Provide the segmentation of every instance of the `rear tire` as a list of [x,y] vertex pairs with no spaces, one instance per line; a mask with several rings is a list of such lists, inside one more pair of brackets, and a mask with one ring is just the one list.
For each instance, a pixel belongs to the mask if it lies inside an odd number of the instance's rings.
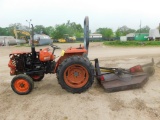
[[12,79],[11,83],[11,87],[14,92],[20,95],[25,95],[31,92],[34,87],[34,83],[32,79],[32,78],[27,75],[23,74],[20,74],[16,76]]
[[68,91],[69,92],[76,93],[80,93],[85,91],[90,87],[92,86],[94,79],[94,69],[90,61],[85,58],[81,56],[73,56],[64,60],[59,66],[57,71],[57,75],[58,81],[62,88]]

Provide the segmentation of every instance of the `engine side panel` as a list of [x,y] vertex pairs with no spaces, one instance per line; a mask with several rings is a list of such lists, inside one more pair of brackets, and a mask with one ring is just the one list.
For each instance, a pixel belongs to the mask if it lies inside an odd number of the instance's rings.
[[54,60],[54,56],[51,51],[50,53],[48,48],[44,48],[43,50],[40,50],[39,55],[39,60],[45,62],[43,61],[47,61]]
[[49,59],[51,60],[45,61],[40,61],[39,58],[39,54],[37,51],[36,56],[37,57],[33,59],[32,54],[32,53],[10,54],[10,59],[8,65],[9,68],[10,66],[10,75],[13,75],[24,74],[24,73],[29,75],[32,74],[37,74],[52,73],[54,72],[55,64],[56,64],[54,60],[52,60],[53,58]]

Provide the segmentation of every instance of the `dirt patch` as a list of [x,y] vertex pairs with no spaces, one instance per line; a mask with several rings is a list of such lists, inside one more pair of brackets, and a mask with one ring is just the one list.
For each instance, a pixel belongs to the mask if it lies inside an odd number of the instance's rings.
[[109,106],[112,111],[118,111],[124,108],[125,106],[124,101],[119,99],[110,97],[109,99],[110,105]]

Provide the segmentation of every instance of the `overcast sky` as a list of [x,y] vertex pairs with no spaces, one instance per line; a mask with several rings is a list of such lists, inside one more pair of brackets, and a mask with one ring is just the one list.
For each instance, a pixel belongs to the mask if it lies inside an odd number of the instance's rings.
[[115,31],[118,27],[120,27],[124,25],[128,26],[129,28],[138,29],[140,24],[140,19],[141,21],[143,26],[147,25],[151,28],[155,28],[159,25],[160,19],[160,0],[0,0],[0,27],[7,27],[12,23],[22,23],[23,25],[27,25],[29,24],[25,21],[31,19],[32,19],[32,23],[35,25],[44,25],[45,27],[50,26],[56,26],[54,25],[59,24],[66,23],[68,19],[72,22],[80,23],[83,27],[84,16],[89,16],[90,28],[93,33],[97,28],[102,27],[107,27],[111,28]]

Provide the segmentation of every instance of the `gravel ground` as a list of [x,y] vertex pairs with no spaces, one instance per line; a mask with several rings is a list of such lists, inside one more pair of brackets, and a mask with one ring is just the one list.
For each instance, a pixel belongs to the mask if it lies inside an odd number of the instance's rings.
[[[17,94],[13,92],[10,86],[11,81],[13,77],[9,75],[8,60],[9,62],[9,53],[16,50],[23,51],[30,51],[30,47],[17,47],[13,46],[5,47],[0,47],[0,67],[1,65],[0,74],[0,80],[1,78],[0,87],[0,119],[3,120],[61,120],[144,120],[159,120],[160,118],[160,66],[158,63],[160,60],[160,47],[129,47],[125,48],[121,47],[113,47],[105,46],[101,43],[90,43],[89,54],[89,59],[92,60],[95,58],[99,58],[101,66],[112,67],[119,67],[128,68],[135,65],[149,63],[153,57],[156,63],[155,68],[156,72],[142,88],[131,90],[117,92],[113,93],[109,93],[105,92],[101,86],[95,81],[91,88],[85,92],[80,94],[73,94],[69,93],[63,89],[61,87],[57,82],[56,75],[52,74],[47,74],[41,82],[35,82],[35,86],[33,90],[30,94],[22,96]],[[79,46],[79,43],[67,44],[61,44],[55,43],[63,49],[73,46]],[[56,50],[55,54],[59,57],[61,50]],[[37,50],[44,47],[41,46],[36,48]]]

